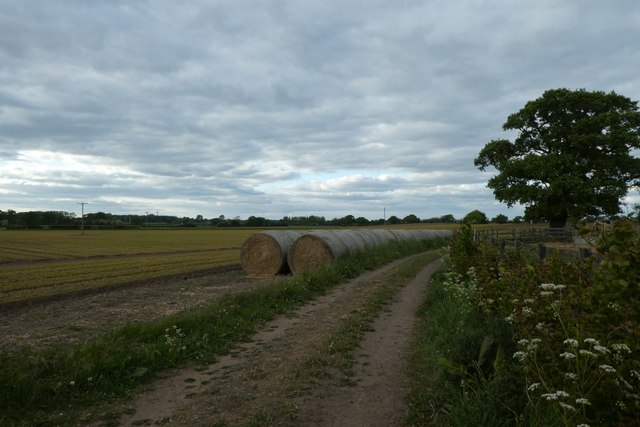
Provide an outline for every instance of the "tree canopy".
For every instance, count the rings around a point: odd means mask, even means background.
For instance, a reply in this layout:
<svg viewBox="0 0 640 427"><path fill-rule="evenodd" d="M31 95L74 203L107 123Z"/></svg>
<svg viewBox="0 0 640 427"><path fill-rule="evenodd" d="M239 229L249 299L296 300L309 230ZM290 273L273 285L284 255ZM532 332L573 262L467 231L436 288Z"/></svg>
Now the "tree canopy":
<svg viewBox="0 0 640 427"><path fill-rule="evenodd" d="M479 210L474 210L465 215L462 221L467 224L484 224L488 223L488 218L485 213Z"/></svg>
<svg viewBox="0 0 640 427"><path fill-rule="evenodd" d="M540 98L527 102L521 110L508 116L502 130L519 132L513 142L507 139L493 140L484 146L473 163L482 171L492 165L499 172L489 180L487 186L493 190L496 199L511 206L517 203L524 205L526 217L533 219L545 218L555 227L564 227L569 217L578 219L588 215L613 215L620 212L620 203L631 187L640 185L640 161L632 152L640 148L640 115L637 102L613 92L587 91L583 89L573 91L564 88L545 91Z"/></svg>

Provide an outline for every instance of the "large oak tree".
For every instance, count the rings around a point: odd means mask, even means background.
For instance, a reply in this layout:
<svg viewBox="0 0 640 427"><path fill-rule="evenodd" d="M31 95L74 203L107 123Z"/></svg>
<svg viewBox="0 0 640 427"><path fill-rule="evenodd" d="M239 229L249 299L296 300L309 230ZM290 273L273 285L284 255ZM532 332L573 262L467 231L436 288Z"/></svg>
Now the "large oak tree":
<svg viewBox="0 0 640 427"><path fill-rule="evenodd" d="M569 217L578 219L588 215L619 214L621 201L632 187L640 185L640 158L634 156L634 150L640 149L640 115L637 102L613 92L607 93L596 91L555 89L546 91L540 98L527 102L521 110L509 116L503 126L504 131L518 131L513 142L507 139L491 140L480 152L474 163L481 171L492 166L499 172L489 180L487 186L493 190L495 198L512 206L516 203L524 205L526 216L532 218L544 218L550 221L552 227L564 227Z"/></svg>

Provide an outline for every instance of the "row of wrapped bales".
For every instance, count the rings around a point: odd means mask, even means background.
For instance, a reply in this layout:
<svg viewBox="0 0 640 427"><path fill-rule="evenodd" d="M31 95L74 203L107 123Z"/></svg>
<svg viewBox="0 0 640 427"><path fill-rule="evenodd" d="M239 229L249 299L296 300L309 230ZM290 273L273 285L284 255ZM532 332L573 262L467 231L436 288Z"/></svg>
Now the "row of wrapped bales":
<svg viewBox="0 0 640 427"><path fill-rule="evenodd" d="M293 231L267 231L253 235L246 241L241 250L241 263L246 273L251 276L258 277L266 277L290 271L295 274L305 273L323 265L331 264L344 254L378 246L393 241L416 240L426 240L449 236L453 233L448 230L375 230L342 230L305 232Z"/></svg>
<svg viewBox="0 0 640 427"><path fill-rule="evenodd" d="M381 245L393 241L420 240L427 240L449 236L453 233L448 230L376 230L356 230L317 231L305 234L297 239L290 248L287 259L291 273L298 274L310 271L320 266L330 264L334 262L347 252L353 252Z"/></svg>

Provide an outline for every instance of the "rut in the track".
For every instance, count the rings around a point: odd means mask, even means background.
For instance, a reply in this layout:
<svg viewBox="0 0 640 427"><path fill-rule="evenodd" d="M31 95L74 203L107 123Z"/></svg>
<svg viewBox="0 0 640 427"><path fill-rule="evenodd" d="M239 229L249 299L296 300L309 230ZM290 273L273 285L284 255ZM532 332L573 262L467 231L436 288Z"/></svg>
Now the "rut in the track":
<svg viewBox="0 0 640 427"><path fill-rule="evenodd" d="M429 277L440 266L438 261L431 263L400 291L397 298L373 324L373 330L367 333L356 353L354 387L340 387L335 380L321 380L309 375L311 362L327 349L322 348L327 338L350 313L360 309L365 301L378 290L384 281L402 261L398 261L378 270L363 275L302 307L291 315L281 317L269 323L247 344L242 345L236 352L203 369L188 369L170 372L123 411L132 414L120 417L120 425L152 425L158 423L183 426L204 425L241 425L251 422L257 425L378 425L391 426L400 424L405 414L404 400L407 377L404 369L405 353L418 305L423 299Z"/></svg>

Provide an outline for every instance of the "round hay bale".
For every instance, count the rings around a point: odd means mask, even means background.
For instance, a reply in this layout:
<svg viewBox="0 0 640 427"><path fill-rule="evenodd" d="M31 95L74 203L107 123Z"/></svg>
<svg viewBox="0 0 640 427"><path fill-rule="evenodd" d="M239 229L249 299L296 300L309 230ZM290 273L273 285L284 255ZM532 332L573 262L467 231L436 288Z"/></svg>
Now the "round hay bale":
<svg viewBox="0 0 640 427"><path fill-rule="evenodd" d="M265 231L253 235L248 238L243 245L240 252L241 264L246 274L252 277L269 277L274 276L280 273L286 273L290 271L287 262L287 256L291 245L304 233L296 231Z"/></svg>
<svg viewBox="0 0 640 427"><path fill-rule="evenodd" d="M325 233L316 232L303 235L296 240L291 247L288 254L288 264L293 274L299 274L311 271L320 266L332 263L337 258L338 254L336 253L340 246L332 247L326 237Z"/></svg>

